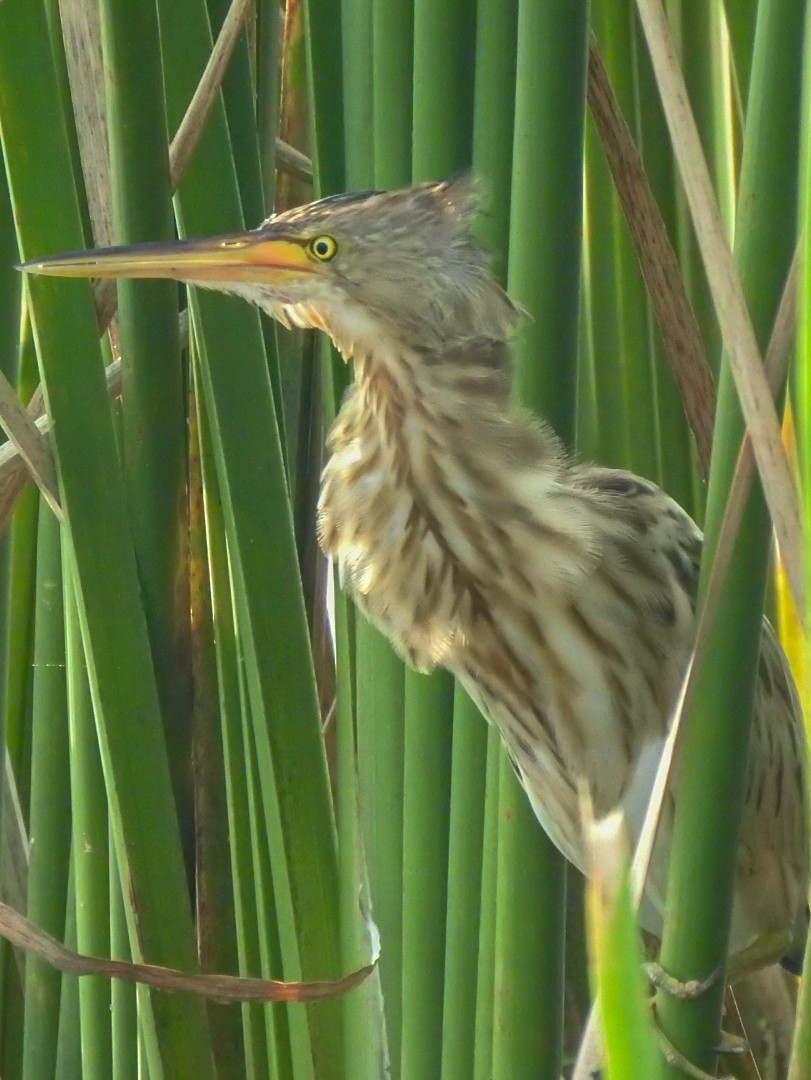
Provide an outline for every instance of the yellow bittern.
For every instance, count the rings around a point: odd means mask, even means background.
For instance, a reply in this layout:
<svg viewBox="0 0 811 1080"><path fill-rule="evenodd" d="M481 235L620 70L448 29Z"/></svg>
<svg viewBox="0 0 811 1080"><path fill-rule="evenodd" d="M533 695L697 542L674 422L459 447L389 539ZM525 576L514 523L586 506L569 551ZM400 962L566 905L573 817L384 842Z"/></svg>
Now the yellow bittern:
<svg viewBox="0 0 811 1080"><path fill-rule="evenodd" d="M621 807L635 839L694 639L696 591L702 536L688 514L652 483L626 472L577 463L566 454L552 431L510 404L510 332L518 311L489 273L486 257L469 234L475 203L470 182L462 180L400 190L336 196L271 217L255 231L215 239L114 248L66 255L27 264L26 270L69 276L167 278L241 295L286 325L321 328L354 365L356 376L330 434L317 518L323 551L337 562L346 591L413 666L424 672L441 665L456 675L497 728L539 820L565 857L584 868L578 788L585 781L598 816ZM731 948L735 953L768 934L779 933L798 952L805 938L808 849L805 736L798 700L784 654L764 621L751 757L736 880ZM672 805L666 805L640 918L650 933L661 935Z"/></svg>

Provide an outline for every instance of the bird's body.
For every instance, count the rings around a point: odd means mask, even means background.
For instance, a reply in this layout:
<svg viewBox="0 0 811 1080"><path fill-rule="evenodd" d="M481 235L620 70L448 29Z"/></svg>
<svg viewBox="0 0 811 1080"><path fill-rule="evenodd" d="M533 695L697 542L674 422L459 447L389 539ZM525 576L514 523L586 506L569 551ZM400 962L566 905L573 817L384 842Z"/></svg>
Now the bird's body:
<svg viewBox="0 0 811 1080"><path fill-rule="evenodd" d="M584 781L598 816L620 807L636 840L694 639L701 533L687 514L655 485L626 472L577 464L563 452L553 435L509 404L508 353L499 339L460 340L428 355L397 344L381 351L379 334L375 350L353 343L356 378L330 434L319 508L319 531L324 552L336 560L344 588L412 666L424 672L440 666L453 672L497 728L538 818L563 855L584 870L578 784ZM799 944L803 935L807 860L803 729L799 707L784 655L768 624L764 626L753 761L739 864L731 948L737 952L762 933L796 924ZM673 802L667 801L641 916L647 930L660 935Z"/></svg>
<svg viewBox="0 0 811 1080"><path fill-rule="evenodd" d="M628 473L575 463L546 428L510 404L508 333L517 311L489 275L484 257L469 236L472 196L465 181L329 199L272 218L254 233L215 241L67 256L34 265L39 271L104 276L167 276L244 295L284 323L322 328L354 363L356 377L330 434L319 509L321 546L337 562L345 589L413 666L424 671L440 666L454 672L497 727L537 815L563 854L584 867L578 788L584 782L599 815L621 807L636 835L692 646L701 534L687 514L653 484ZM769 931L792 931L799 947L804 936L808 838L804 729L787 662L770 628L764 623L753 740L737 872L731 948L737 951ZM646 928L659 934L676 781L665 808L641 915Z"/></svg>

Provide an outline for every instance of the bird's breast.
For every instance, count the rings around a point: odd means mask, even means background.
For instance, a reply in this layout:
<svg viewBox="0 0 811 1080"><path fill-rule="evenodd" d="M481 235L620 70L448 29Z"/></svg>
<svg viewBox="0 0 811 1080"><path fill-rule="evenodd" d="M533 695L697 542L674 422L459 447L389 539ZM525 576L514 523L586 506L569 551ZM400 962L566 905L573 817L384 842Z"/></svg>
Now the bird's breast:
<svg viewBox="0 0 811 1080"><path fill-rule="evenodd" d="M325 468L318 514L319 535L323 551L336 561L342 586L416 668L425 671L448 662L448 654L458 641L465 619L465 597L456 565L443 541L431 527L402 474L383 447L371 447L356 439L336 451Z"/></svg>
<svg viewBox="0 0 811 1080"><path fill-rule="evenodd" d="M336 561L345 590L411 665L424 672L440 665L455 673L499 730L539 816L567 857L580 864L578 782L585 780L600 815L621 803L632 784L641 748L665 730L691 639L692 615L687 598L660 605L669 617L660 622L654 598L670 599L668 563L658 555L642 577L635 569L642 556L628 516L600 514L588 489L577 485L555 459L519 464L483 440L475 451L455 443L400 402L350 398L332 433L319 506L319 529L323 550Z"/></svg>

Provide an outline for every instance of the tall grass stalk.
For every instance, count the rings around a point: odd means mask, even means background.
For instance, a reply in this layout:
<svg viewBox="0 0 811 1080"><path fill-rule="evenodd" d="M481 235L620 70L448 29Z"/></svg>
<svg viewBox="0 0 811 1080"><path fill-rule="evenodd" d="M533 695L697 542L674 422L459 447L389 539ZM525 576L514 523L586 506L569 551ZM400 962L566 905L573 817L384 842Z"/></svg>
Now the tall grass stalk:
<svg viewBox="0 0 811 1080"><path fill-rule="evenodd" d="M0 191L0 364L26 402L42 376L60 482L63 521L29 488L0 551L0 700L8 766L34 848L27 870L28 911L45 929L84 952L285 979L334 977L368 961L372 918L382 939L378 971L340 1003L220 1006L104 980L65 978L29 959L25 983L12 950L0 947L0 1072L4 1079L268 1080L558 1080L577 1049L587 994L578 878L571 873L567 920L564 862L541 830L493 732L446 673L414 674L339 593L330 611L313 521L323 435L352 373L323 343L278 329L236 300L159 283L121 283L115 339L124 363L122 402L110 409L91 291L83 284L19 277L10 263L88 244L109 203L116 242L217 234L256 225L274 205L309 199L309 187L273 172L281 98L285 135L313 158L315 196L445 178L472 169L482 197L475 230L514 300L528 311L514 337L516 400L547 418L570 450L657 479L701 520L704 502L683 414L595 130L584 117L588 30L595 35L679 257L709 355L718 353L718 335L639 23L631 3L361 0L288 0L282 26L278 4L257 0L172 206L165 149L193 94L228 6L224 0L76 5L59 18L51 0L0 2L0 123L5 169ZM765 343L795 237L796 194L808 189L808 151L798 174L800 80L810 32L804 0L719 3L697 7L667 3L709 160L761 343ZM758 493L750 506L685 752L663 958L676 974L701 975L722 957L746 736L740 703L752 689L770 527ZM638 964L639 942L625 905L596 945L612 1064L652 1052L643 1012L623 1027L623 981ZM743 426L724 363L709 503L707 571ZM659 1003L663 1027L694 1060L707 1064L718 1021L718 988L698 1004ZM802 474L807 473L807 302L795 399ZM73 56L83 32L88 57L104 56L104 80L76 79L92 65ZM808 1020L804 1005L792 1080L802 1076ZM103 80L108 132L84 118L99 107Z"/></svg>

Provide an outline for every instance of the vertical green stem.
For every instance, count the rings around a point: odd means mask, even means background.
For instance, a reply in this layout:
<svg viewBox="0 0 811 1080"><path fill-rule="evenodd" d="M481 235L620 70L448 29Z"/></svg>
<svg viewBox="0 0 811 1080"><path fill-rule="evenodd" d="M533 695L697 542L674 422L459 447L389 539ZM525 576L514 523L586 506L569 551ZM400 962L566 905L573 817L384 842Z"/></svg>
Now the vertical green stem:
<svg viewBox="0 0 811 1080"><path fill-rule="evenodd" d="M185 430L182 369L179 352L176 284L167 281L138 282L123 280L117 284L118 322L122 360L122 446L125 481L169 758L187 860L191 859L193 820L191 765L191 684L188 613ZM102 0L101 17L111 166L113 229L118 244L173 238L163 79L155 3Z"/></svg>
<svg viewBox="0 0 811 1080"><path fill-rule="evenodd" d="M62 604L60 538L58 523L42 502L40 511L37 556L37 597L34 656L30 826L31 851L28 884L28 915L33 923L61 940L65 927L67 883L70 845L70 832L64 626ZM23 1080L46 1080L54 1075L62 975L43 960L29 955L26 962Z"/></svg>
<svg viewBox="0 0 811 1080"><path fill-rule="evenodd" d="M110 956L110 911L107 807L103 774L94 721L76 608L73 572L69 559L63 556L65 584L67 678L70 726L70 767L72 802L73 844L77 942L79 951L89 955ZM79 997L82 1055L85 1080L108 1080L112 1069L111 981L100 977L86 977L79 981Z"/></svg>
<svg viewBox="0 0 811 1080"><path fill-rule="evenodd" d="M546 417L567 445L573 444L575 427L576 368L579 328L583 147L588 16L588 4L555 2L542 5L523 0L518 9L516 84L508 274L509 292L532 316L519 327L516 343L515 393L522 402ZM561 856L546 839L505 763L502 767L497 893L496 954L496 1001L494 1011L493 1076L497 1080L560 1076L562 1048L562 999L565 928L565 865ZM543 911L543 926L535 913ZM532 225L544 221L543 231Z"/></svg>
<svg viewBox="0 0 811 1080"><path fill-rule="evenodd" d="M661 960L666 969L679 978L702 977L723 962L729 933L740 814L744 799L751 712L757 671L770 527L760 487L749 499L722 595L713 635L697 678L694 703L684 731ZM735 255L758 341L765 348L795 243L802 43L805 8L804 0L760 0L745 135L735 249ZM723 363L709 487L702 588L712 563L726 498L744 427L728 363ZM697 1001L681 1002L660 993L656 1004L663 1029L680 1051L702 1068L711 1068L718 1034L723 983L721 979Z"/></svg>
<svg viewBox="0 0 811 1080"><path fill-rule="evenodd" d="M476 1030L477 973L479 952L477 948L481 913L485 799L484 794L487 751L487 729L477 708L460 686L456 686L454 709L449 831L448 898L445 955L444 1016L442 1035L442 1080L470 1080L473 1074L475 1041L470 1034Z"/></svg>

